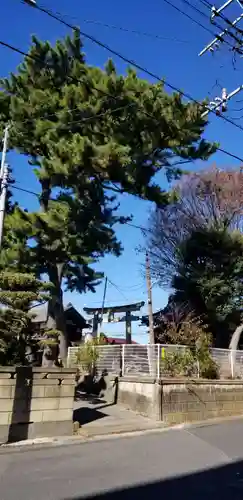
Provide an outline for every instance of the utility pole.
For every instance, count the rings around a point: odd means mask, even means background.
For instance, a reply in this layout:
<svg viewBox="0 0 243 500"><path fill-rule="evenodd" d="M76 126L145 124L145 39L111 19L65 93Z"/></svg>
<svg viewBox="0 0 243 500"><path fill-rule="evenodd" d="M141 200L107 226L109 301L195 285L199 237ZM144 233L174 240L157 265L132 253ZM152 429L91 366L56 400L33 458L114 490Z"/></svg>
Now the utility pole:
<svg viewBox="0 0 243 500"><path fill-rule="evenodd" d="M8 145L9 129L9 125L7 125L4 130L3 145L1 161L0 176L0 191L1 189L0 196L0 250L2 246L3 234L4 220L5 214L5 210L7 190L8 180L8 166L6 163L6 157Z"/></svg>
<svg viewBox="0 0 243 500"><path fill-rule="evenodd" d="M107 286L108 280L107 275L105 278L105 282L103 296L102 305L102 309L100 319L100 328L103 322L103 319L105 303L107 290ZM99 331L98 337L100 337L100 333Z"/></svg>
<svg viewBox="0 0 243 500"><path fill-rule="evenodd" d="M226 0L221 6L217 8L213 5L211 7L210 16L210 20L213 25L218 17L226 26L221 33L220 33L198 54L201 56L208 52L214 53L214 51L220 49L221 45L225 42L227 37L231 35L235 39L235 43L231 50L243 57L243 42L242 38L243 30L237 26L243 19L243 0ZM221 96L217 96L207 105L206 109L201 116L203 117L207 116L211 112L215 112L219 114L227 111L227 103L239 93L243 91L243 85L241 85L228 94L225 88L222 89ZM223 11L231 5L238 5L242 12L232 21L223 14ZM207 6L210 6L209 2ZM240 37L238 39L236 35Z"/></svg>
<svg viewBox="0 0 243 500"><path fill-rule="evenodd" d="M149 327L149 341L151 345L155 344L154 331L153 319L152 300L152 287L151 278L150 265L150 261L148 252L146 252L146 281L148 296L148 307Z"/></svg>
<svg viewBox="0 0 243 500"><path fill-rule="evenodd" d="M201 118L207 116L210 112L215 111L220 113L221 112L226 112L227 110L227 102L243 90L243 85L241 85L231 92L231 93L227 94L227 90L223 87L221 95L220 97L216 97L213 101L210 101L207 107L207 110L201 114Z"/></svg>
<svg viewBox="0 0 243 500"><path fill-rule="evenodd" d="M36 0L24 0L25 3L31 5L29 6L34 6L32 7L36 6Z"/></svg>
<svg viewBox="0 0 243 500"><path fill-rule="evenodd" d="M232 4L237 4L243 11L243 4L242 0L228 0L220 7L217 10L215 6L212 6L210 16L210 20L213 25L215 17L222 19L227 25L224 30L215 37L199 54L200 57L207 52L213 53L214 51L219 49L221 44L225 43L225 38L229 36L233 37L237 43L233 49L235 51L242 54L242 48L243 44L241 35L242 35L242 30L237 27L237 25L243 18L243 12L237 18L232 21L225 17L222 13L228 6ZM240 39L234 33L240 34Z"/></svg>
<svg viewBox="0 0 243 500"><path fill-rule="evenodd" d="M6 162L6 156L8 144L9 130L9 125L8 125L5 127L3 141L3 145L1 161L0 178L0 180L3 179L5 162Z"/></svg>
<svg viewBox="0 0 243 500"><path fill-rule="evenodd" d="M0 205L0 250L2 246L3 234L4 221L5 211L6 198L8 181L8 165L5 163L3 170L3 176L1 180L1 186Z"/></svg>

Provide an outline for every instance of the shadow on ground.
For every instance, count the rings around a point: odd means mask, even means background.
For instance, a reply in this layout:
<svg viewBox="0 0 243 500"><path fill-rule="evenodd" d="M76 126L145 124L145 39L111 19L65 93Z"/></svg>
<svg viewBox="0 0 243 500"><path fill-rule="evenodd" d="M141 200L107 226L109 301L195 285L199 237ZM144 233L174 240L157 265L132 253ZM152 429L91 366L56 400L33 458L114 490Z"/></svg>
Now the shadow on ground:
<svg viewBox="0 0 243 500"><path fill-rule="evenodd" d="M98 407L97 409L83 406L74 410L73 415L73 420L74 422L78 422L81 426L94 421L99 420L105 417L107 417L107 413L100 411L102 409L111 406L113 406L113 402L112 404L104 404Z"/></svg>
<svg viewBox="0 0 243 500"><path fill-rule="evenodd" d="M103 418L107 417L107 413L102 412L101 410L106 408L117 404L117 380L115 380L114 385L114 398L111 403L107 403L105 399L105 392L107 388L105 377L108 373L103 373L99 379L95 380L89 375L85 377L81 383L77 385L75 392L75 399L76 403L80 403L80 407L75 409L73 413L73 422L79 422L80 427L81 426Z"/></svg>
<svg viewBox="0 0 243 500"><path fill-rule="evenodd" d="M167 480L163 480L151 483L142 484L135 486L99 493L89 496L83 496L68 498L64 500L86 500L90 499L103 500L133 500L137 498L149 499L152 498L168 500L243 500L243 462L241 461L224 466L182 476L178 476Z"/></svg>
<svg viewBox="0 0 243 500"><path fill-rule="evenodd" d="M31 401L32 392L33 376L33 371L32 367L20 366L16 368L16 383L15 388L13 405L12 412L12 419L9 426L8 437L8 442L14 442L23 440L28 439L29 435L30 428L33 423L30 419Z"/></svg>

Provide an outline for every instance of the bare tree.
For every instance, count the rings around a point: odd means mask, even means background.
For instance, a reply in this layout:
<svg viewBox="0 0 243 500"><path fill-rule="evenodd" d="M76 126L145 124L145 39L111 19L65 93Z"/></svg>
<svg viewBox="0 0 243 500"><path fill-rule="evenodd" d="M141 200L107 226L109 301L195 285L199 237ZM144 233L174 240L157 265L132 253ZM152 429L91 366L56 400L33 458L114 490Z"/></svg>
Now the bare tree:
<svg viewBox="0 0 243 500"><path fill-rule="evenodd" d="M156 279L158 284L165 287L170 287L172 279L177 273L180 262L180 246L195 230L212 227L224 227L233 230L243 231L243 170L221 169L213 166L206 170L184 176L179 183L175 185L171 194L174 199L171 204L162 209L156 209L151 215L149 221L149 227L146 238L146 245L150 252L151 266L151 276Z"/></svg>

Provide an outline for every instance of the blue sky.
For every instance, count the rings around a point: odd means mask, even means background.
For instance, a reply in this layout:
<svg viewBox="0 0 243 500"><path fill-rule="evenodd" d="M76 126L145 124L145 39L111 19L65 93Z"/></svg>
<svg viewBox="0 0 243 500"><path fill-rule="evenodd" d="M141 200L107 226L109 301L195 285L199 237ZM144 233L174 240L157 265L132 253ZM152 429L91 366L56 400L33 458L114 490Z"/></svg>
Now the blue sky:
<svg viewBox="0 0 243 500"><path fill-rule="evenodd" d="M209 96L219 95L220 88L216 86L216 80L230 92L242 83L240 72L241 59L239 58L234 70L231 60L232 56L225 48L215 55L207 54L199 58L198 53L211 39L211 35L177 12L161 0L150 2L143 0L123 0L123 2L89 0L88 2L57 0L45 0L45 6L53 10L58 10L69 22L80 26L83 31L93 35L122 53L199 100ZM98 266L119 289L108 283L107 298L107 305L146 300L146 289L142 269L143 257L134 250L144 241L139 229L124 226L117 229L117 233L124 246L124 253L119 259L109 256L102 260ZM18 0L1 0L1 39L28 52L31 34L35 34L42 39L47 39L53 42L68 33L68 29L45 15L23 4ZM208 139L220 142L221 147L243 158L242 131L211 114L210 122L205 135ZM36 191L38 184L25 159L10 153L9 158L17 182L16 186ZM126 214L133 214L135 225L146 225L148 214L152 206L125 195L121 201L121 207ZM65 302L71 301L81 313L84 306L101 306L104 285L100 285L95 294L66 294ZM103 67L110 54L90 41L84 39L84 50L89 64ZM10 71L14 71L21 60L20 55L0 46L1 76L7 76ZM85 22L85 19L136 30L157 34L165 40L137 35ZM155 310L165 305L168 295L166 291L153 287L153 306ZM209 22L184 4L181 0L172 0L177 6L214 31ZM36 205L36 199L31 195L15 191L16 198L21 205L34 209ZM211 160L221 166L239 166L239 161L231 159L221 153L216 153ZM147 343L146 329L134 323L133 327L134 339L142 343ZM112 335L123 335L125 324L106 324L103 330ZM243 93L238 95L229 107L229 116L233 118L242 115L232 110L243 106L235 101L243 99ZM240 9L236 5L224 12L231 18L240 14ZM119 72L125 73L126 64L117 58L113 57ZM208 9L203 6L199 0L190 1L208 15ZM199 162L194 168L200 168L204 165ZM222 19L217 22L222 25Z"/></svg>

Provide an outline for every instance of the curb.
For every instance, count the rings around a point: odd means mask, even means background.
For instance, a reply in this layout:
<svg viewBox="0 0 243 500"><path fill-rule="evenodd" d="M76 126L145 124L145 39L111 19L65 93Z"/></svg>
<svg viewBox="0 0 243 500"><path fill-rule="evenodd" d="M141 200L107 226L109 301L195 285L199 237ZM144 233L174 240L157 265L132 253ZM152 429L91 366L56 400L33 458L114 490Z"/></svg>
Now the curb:
<svg viewBox="0 0 243 500"><path fill-rule="evenodd" d="M36 439L34 440L28 440L15 443L9 443L0 445L0 455L7 453L15 453L31 451L37 451L45 449L51 449L64 446L79 445L98 441L102 441L127 437L136 436L161 432L173 429L173 427L167 427L152 427L148 429L138 429L136 428L127 430L115 431L104 434L98 434L91 435L86 432L80 433L75 436L69 436L65 437L61 436L56 438L44 438L41 440Z"/></svg>
<svg viewBox="0 0 243 500"><path fill-rule="evenodd" d="M64 446L80 445L90 443L94 443L100 441L110 441L108 440L152 434L160 434L166 432L184 430L189 432L190 429L208 427L224 423L243 420L243 415L238 416L226 417L220 417L204 421L177 424L173 425L168 425L164 424L145 429L139 429L135 428L118 430L112 430L108 433L103 433L89 434L88 431L81 430L78 435L66 436L67 437L62 436L54 438L38 438L31 440L27 440L15 443L4 444L0 445L0 455L4 454L25 452L32 451L40 451L44 449L52 449Z"/></svg>

